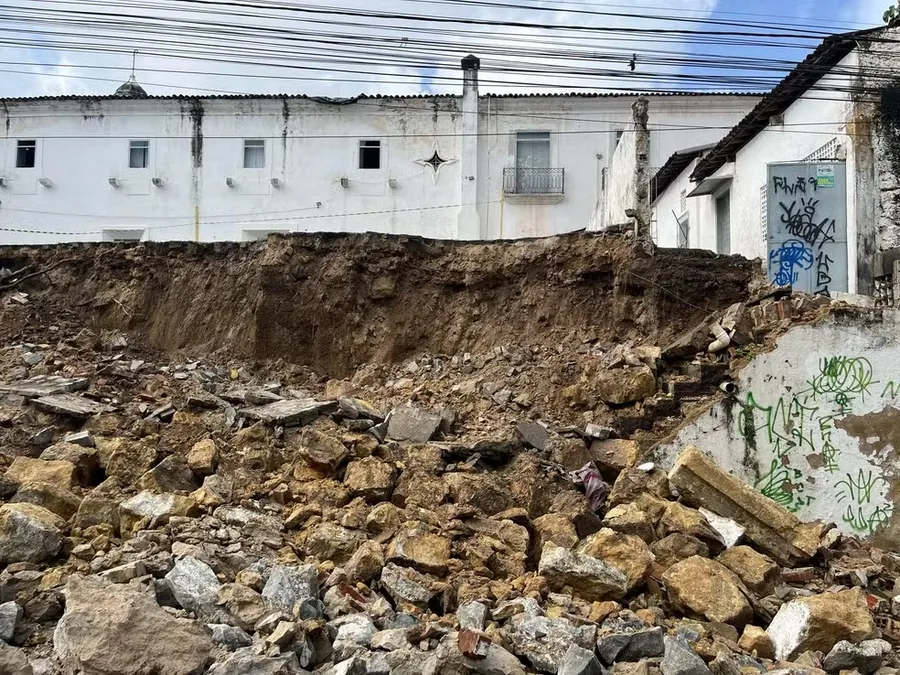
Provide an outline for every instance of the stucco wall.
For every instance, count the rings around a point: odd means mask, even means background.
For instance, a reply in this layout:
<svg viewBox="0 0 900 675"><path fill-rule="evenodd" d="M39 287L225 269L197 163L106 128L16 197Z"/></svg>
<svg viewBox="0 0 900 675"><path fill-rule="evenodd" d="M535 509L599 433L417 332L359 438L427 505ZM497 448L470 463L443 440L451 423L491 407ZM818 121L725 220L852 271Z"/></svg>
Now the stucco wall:
<svg viewBox="0 0 900 675"><path fill-rule="evenodd" d="M630 128L624 131L614 152L610 163L606 185L606 190L603 192L601 226L624 223L630 220L624 211L635 208L635 190L636 147L637 135L632 124Z"/></svg>
<svg viewBox="0 0 900 675"><path fill-rule="evenodd" d="M0 227L27 231L2 233L2 243L47 242L60 239L44 232L66 232L63 241L99 240L104 229L142 228L149 239L168 239L239 240L263 231L309 231L413 233L436 238L456 238L460 196L460 116L457 99L363 101L345 106L285 99L170 101L159 100L31 103L9 105L9 130L0 144L0 175L7 178L10 186L0 189ZM381 169L358 169L358 141L369 137L382 140ZM263 169L243 169L243 139L265 139L267 160ZM16 140L38 138L38 159L34 169L15 169ZM128 146L131 139L150 140L150 166L146 169L128 169ZM450 162L437 171L416 162L437 151ZM40 186L38 178L50 178L52 187ZM153 177L163 178L162 188L150 184ZM341 177L349 178L349 188L341 187ZM110 186L109 178L118 178L120 187Z"/></svg>
<svg viewBox="0 0 900 675"><path fill-rule="evenodd" d="M889 539L900 533L900 508L895 504L900 497L900 340L900 313L888 310L882 315L851 313L834 316L821 325L797 326L781 338L773 351L758 356L737 376L738 394L719 403L681 429L674 441L657 449L657 458L668 467L680 450L692 443L714 458L720 466L742 478L806 520L819 519L837 523L844 532Z"/></svg>
<svg viewBox="0 0 900 675"><path fill-rule="evenodd" d="M613 151L615 134L630 119L633 97L548 96L503 98L463 97L364 99L343 105L303 99L196 99L9 101L0 106L0 175L9 185L0 189L0 244L100 240L106 231L141 230L145 238L214 241L252 238L270 231L382 232L454 239L541 237L586 227L598 203L600 172ZM651 97L656 125L667 128L651 135L651 165L679 147L676 130L705 139L741 118L757 98L713 95L701 97ZM503 169L515 165L516 131L550 130L553 164L566 170L566 187L563 199L507 201L503 193ZM382 169L357 169L357 142L369 138L382 141ZM242 169L243 139L266 140L266 168ZM15 169L16 142L20 139L38 139L38 158L34 169ZM127 168L129 140L150 140L150 166L145 170ZM447 161L437 172L421 163L436 151ZM150 184L153 177L163 178L162 188ZM52 187L39 185L39 178L49 178ZM109 184L110 177L120 180L118 189Z"/></svg>
<svg viewBox="0 0 900 675"><path fill-rule="evenodd" d="M848 133L848 120L853 110L849 91L858 65L859 55L855 50L842 60L834 70L837 74L824 77L814 90L807 92L784 112L784 124L770 125L739 151L733 161L722 166L713 176L734 176L729 188L731 193L731 252L764 260L767 254L762 207L761 188L766 185L768 164L803 160L834 139L847 155L847 184L848 204L855 204L857 200L871 194L864 177L857 175L853 149L856 134ZM692 246L716 250L716 226L714 200L717 194L690 198ZM667 204L677 198L685 184L683 175L658 200ZM855 246L848 246L848 268L851 292L855 292L856 266ZM662 217L659 207L660 238L669 239L674 219ZM848 208L848 241L856 241L856 211ZM689 192L697 183L690 183Z"/></svg>

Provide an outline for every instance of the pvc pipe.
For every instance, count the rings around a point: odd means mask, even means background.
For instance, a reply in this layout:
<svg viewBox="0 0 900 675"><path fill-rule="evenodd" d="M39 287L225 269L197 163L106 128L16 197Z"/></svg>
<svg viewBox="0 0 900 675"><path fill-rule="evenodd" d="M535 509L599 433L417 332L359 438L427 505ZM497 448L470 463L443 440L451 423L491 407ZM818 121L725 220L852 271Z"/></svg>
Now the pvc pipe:
<svg viewBox="0 0 900 675"><path fill-rule="evenodd" d="M710 331L716 339L716 340L709 345L708 350L711 353L716 353L721 351L728 347L731 342L731 338L721 325L717 322L709 326Z"/></svg>

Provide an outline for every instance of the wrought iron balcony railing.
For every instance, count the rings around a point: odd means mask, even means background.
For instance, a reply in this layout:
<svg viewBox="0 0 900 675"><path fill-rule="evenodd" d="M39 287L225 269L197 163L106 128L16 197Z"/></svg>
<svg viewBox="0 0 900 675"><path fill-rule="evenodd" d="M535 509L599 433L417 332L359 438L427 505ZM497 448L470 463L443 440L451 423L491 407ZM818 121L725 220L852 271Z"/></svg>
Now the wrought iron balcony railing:
<svg viewBox="0 0 900 675"><path fill-rule="evenodd" d="M565 168L520 168L510 167L504 169L504 193L508 195L563 195L565 187Z"/></svg>

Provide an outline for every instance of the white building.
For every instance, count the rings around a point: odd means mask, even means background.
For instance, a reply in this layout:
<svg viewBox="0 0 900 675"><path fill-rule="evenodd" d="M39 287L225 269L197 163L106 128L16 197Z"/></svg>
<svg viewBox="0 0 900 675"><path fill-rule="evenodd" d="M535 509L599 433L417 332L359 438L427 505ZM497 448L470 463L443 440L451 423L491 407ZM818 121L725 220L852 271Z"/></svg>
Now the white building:
<svg viewBox="0 0 900 675"><path fill-rule="evenodd" d="M488 239L544 236L585 228L599 205L605 166L630 118L634 94L478 95L478 58L463 59L463 95L386 97L368 96L339 100L297 95L237 96L147 96L133 80L110 96L63 96L0 100L0 244L136 239L213 241L254 239L271 232L380 232L452 239ZM657 165L688 140L695 144L715 141L755 105L760 97L734 94L649 95L653 115L667 128L651 137L651 165Z"/></svg>
<svg viewBox="0 0 900 675"><path fill-rule="evenodd" d="M874 279L889 272L900 237L896 221L900 199L900 86L896 79L899 63L896 47L900 29L882 28L831 36L822 43L715 146L682 150L670 157L650 185L658 245L696 247L762 259L771 280L814 292L872 293Z"/></svg>

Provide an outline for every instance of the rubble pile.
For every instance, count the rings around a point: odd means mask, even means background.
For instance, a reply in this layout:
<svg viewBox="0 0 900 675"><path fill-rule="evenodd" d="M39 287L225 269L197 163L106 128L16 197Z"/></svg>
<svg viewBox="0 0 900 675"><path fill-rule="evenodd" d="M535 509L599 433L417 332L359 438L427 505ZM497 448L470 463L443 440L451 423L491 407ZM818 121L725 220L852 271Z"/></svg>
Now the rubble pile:
<svg viewBox="0 0 900 675"><path fill-rule="evenodd" d="M822 524L804 524L773 502L722 471L695 448L687 448L669 474L641 460L641 445L580 411L581 425L560 425L533 418L527 388L471 386L470 399L453 398L479 372L528 371L522 350L453 357L422 356L395 367L363 367L355 380L318 380L301 369L292 371L309 389L267 379L278 365L260 370L191 363L160 365L144 361L121 334L81 332L53 344L21 343L5 348L0 393L0 432L4 445L0 498L0 672L13 674L114 673L185 675L444 673L603 673L683 675L778 673L895 673L895 579L900 573L900 555L871 548ZM612 404L611 391L638 391L631 404L608 409L629 416L659 394L656 378L665 349L627 345L597 353L586 343L585 358L598 360L592 391ZM738 306L716 317L732 337L761 328ZM448 402L474 400L471 408L438 403L445 394ZM806 299L797 295L786 302L799 312ZM380 386L384 395L368 400L359 396Z"/></svg>
<svg viewBox="0 0 900 675"><path fill-rule="evenodd" d="M252 330L243 316L217 324L201 302L186 311L200 326L173 349L162 349L155 337L182 323L150 291L176 297L158 280L179 266L147 262L161 251L102 249L103 265L75 249L52 271L41 257L8 265L35 277L0 292L0 675L240 675L517 674L709 675L897 673L900 555L845 536L826 524L808 524L720 469L697 448L686 448L668 474L643 458L696 407L720 397L735 369L794 322L813 321L830 309L826 300L771 288L735 305L732 292L703 285L720 276L735 288L749 266L737 261L723 273L716 259L694 252L690 260L708 265L689 289L655 289L647 259L621 273L615 330L600 329L593 278L607 283L619 272L597 257L603 239L569 241L570 250L588 246L575 265L547 243L516 245L510 269L556 255L559 271L534 273L538 285L514 287L527 300L492 317L498 334L520 333L519 341L431 337L425 346L371 358L382 335L359 318L382 301L411 338L422 332L395 305L410 301L413 283L382 260L360 281L345 269L377 264L365 257L352 263L346 244L275 242L259 294L298 297L295 280L380 289L352 318L362 356L357 358L327 322L337 346L325 357L328 330L308 339L289 310L261 301ZM431 252L416 243L424 272L451 286L466 277L448 333L477 323L498 280L472 266L490 247ZM559 277L551 302L564 298L572 321L558 331L522 324L503 325ZM256 362L206 348L211 342L251 339L283 346ZM184 270L173 276L187 287L220 289L218 279ZM232 247L197 259L204 265L254 251ZM378 255L407 260L400 245L373 243ZM664 326L662 298L688 308ZM701 292L720 293L713 312L695 305ZM194 339L206 355L199 361L177 350ZM302 343L302 358L289 358L285 334ZM310 261L328 247L334 259L318 271ZM104 285L125 270L129 287ZM237 282L228 297L237 306L244 291ZM438 347L459 342L467 349L447 354ZM420 317L429 326L448 315ZM247 264L232 276L252 276Z"/></svg>

